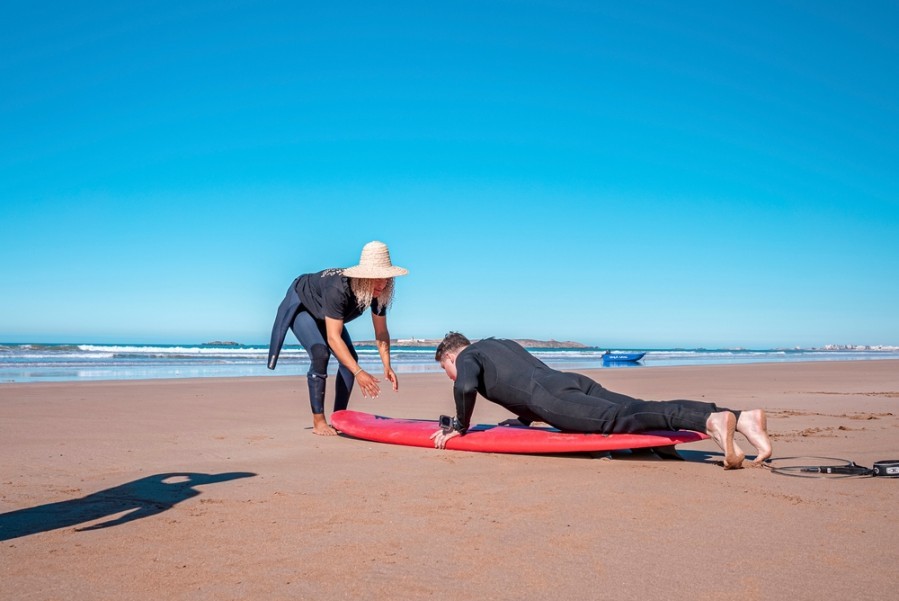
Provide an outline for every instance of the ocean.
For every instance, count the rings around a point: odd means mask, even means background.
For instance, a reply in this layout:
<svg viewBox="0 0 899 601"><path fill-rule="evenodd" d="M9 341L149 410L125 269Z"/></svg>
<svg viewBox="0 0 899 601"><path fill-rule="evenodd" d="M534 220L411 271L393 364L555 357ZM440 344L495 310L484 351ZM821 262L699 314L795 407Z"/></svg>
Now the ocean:
<svg viewBox="0 0 899 601"><path fill-rule="evenodd" d="M59 382L80 381L259 376L283 376L305 374L310 366L305 352L300 346L289 345L282 351L276 371L267 370L267 345L195 345L35 344L0 343L0 383ZM528 349L551 367L563 370L598 368L615 369L640 369L667 366L758 363L806 361L834 361L899 359L899 347L853 348L842 347L827 349L780 349L758 350L734 349L611 349L627 351L647 351L644 359L636 365L620 364L604 366L601 358L605 348ZM435 347L412 348L394 346L391 355L391 363L397 374L439 372L440 368L433 360ZM372 346L357 346L361 366L374 374L380 374L381 366L377 350ZM336 372L337 359L332 359L330 370Z"/></svg>

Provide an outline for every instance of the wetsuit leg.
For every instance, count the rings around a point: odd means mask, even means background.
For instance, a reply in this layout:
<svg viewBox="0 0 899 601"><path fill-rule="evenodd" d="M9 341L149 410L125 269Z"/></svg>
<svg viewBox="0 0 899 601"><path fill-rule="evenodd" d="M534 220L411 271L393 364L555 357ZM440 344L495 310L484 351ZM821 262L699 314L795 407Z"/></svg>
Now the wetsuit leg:
<svg viewBox="0 0 899 601"><path fill-rule="evenodd" d="M535 400L538 406L534 410L544 414L547 422L563 430L576 432L625 433L652 430L671 430L686 429L704 432L707 419L712 412L721 411L714 404L691 401L682 404L677 401L645 401L607 390L591 379L579 374L556 372L539 380Z"/></svg>
<svg viewBox="0 0 899 601"><path fill-rule="evenodd" d="M307 375L307 381L310 399L310 406L313 414L324 414L324 402L326 390L326 376L311 373Z"/></svg>
<svg viewBox="0 0 899 601"><path fill-rule="evenodd" d="M612 427L612 432L636 432L648 430L675 430L684 429L705 432L707 419L711 414L717 412L717 408L712 404L708 404L706 409L698 411L696 407L686 407L675 401L646 401L638 400L621 406Z"/></svg>
<svg viewBox="0 0 899 601"><path fill-rule="evenodd" d="M327 374L327 367L331 354L330 350L325 340L324 329L324 323L320 323L306 311L299 311L291 327L298 340L307 352L310 359L310 368L307 375L311 409L314 414L323 414Z"/></svg>
<svg viewBox="0 0 899 601"><path fill-rule="evenodd" d="M348 368L341 364L338 369L334 405L334 411L342 410L347 408L349 399L354 386L355 378L352 373ZM341 335L354 360L358 361L358 355L346 327L344 325Z"/></svg>
<svg viewBox="0 0 899 601"><path fill-rule="evenodd" d="M740 412L717 406L715 403L683 399L660 401L647 401L611 391L585 376L579 376L584 379L585 392L593 396L598 396L604 400L613 402L622 406L618 414L624 421L621 427L628 428L639 426L647 420L654 420L657 424L659 418L649 417L653 414L661 414L665 427L655 426L643 429L665 429L670 430L685 429L704 432L707 419L713 413L730 410L738 420ZM637 430L625 429L618 431L631 432ZM629 419L632 423L627 425Z"/></svg>
<svg viewBox="0 0 899 601"><path fill-rule="evenodd" d="M693 408L697 411L705 411L710 405L714 408L712 412L729 411L733 413L738 421L739 419L741 411L718 406L717 404L692 400L676 399L678 400L664 401L666 402L677 403L686 408Z"/></svg>
<svg viewBox="0 0 899 601"><path fill-rule="evenodd" d="M619 393L614 392L604 388L600 384L585 376L578 374L579 377L582 378L581 385L584 392L592 396L596 396L606 401L610 401L620 404L627 404L635 401L642 402L648 402ZM681 399L676 400L656 401L648 401L653 402L675 403L686 410L701 413L727 411L733 412L738 419L741 411L718 406L714 403L700 401Z"/></svg>

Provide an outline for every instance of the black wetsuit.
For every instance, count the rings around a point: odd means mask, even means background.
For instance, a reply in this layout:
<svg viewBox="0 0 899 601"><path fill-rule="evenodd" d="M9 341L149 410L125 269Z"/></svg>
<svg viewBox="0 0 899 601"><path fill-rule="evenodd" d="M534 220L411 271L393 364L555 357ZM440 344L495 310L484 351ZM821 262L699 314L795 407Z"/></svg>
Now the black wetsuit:
<svg viewBox="0 0 899 601"><path fill-rule="evenodd" d="M278 310L273 327L269 351L268 368L274 370L288 329L292 330L310 357L310 367L307 373L312 411L319 414L324 412L325 382L327 378L327 367L332 353L328 344L325 322L326 317L341 320L346 324L360 316L365 309L359 307L348 280L339 269L329 269L300 276L293 281ZM355 378L348 368L340 364L335 395L334 410L346 409ZM355 361L359 359L345 325L344 324L341 336ZM379 305L378 299L373 299L370 308L375 315L385 315L386 309Z"/></svg>
<svg viewBox="0 0 899 601"><path fill-rule="evenodd" d="M490 338L473 343L458 354L455 362L457 373L454 388L457 417L463 433L469 426L477 394L508 409L523 422L543 421L563 431L591 433L625 433L652 430L675 430L684 429L705 432L707 419L713 413L724 410L713 403L685 400L663 401L645 401L610 391L584 375L553 370L514 341Z"/></svg>

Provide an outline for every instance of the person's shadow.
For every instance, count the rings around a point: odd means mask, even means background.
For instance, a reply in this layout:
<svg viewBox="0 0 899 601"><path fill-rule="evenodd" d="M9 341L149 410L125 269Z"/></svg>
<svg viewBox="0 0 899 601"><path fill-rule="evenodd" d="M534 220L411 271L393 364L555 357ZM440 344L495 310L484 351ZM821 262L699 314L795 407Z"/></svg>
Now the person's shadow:
<svg viewBox="0 0 899 601"><path fill-rule="evenodd" d="M216 474L173 472L153 475L76 499L47 504L0 514L0 541L6 540L61 528L75 526L128 511L123 516L77 530L84 531L111 527L158 514L189 498L202 494L195 486L217 483L257 475L249 472L235 472Z"/></svg>

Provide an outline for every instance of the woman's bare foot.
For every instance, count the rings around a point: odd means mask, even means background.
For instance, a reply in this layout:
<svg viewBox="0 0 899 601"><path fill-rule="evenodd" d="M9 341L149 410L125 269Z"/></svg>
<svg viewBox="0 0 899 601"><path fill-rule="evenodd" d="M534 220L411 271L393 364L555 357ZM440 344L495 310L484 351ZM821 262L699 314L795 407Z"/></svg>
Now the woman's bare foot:
<svg viewBox="0 0 899 601"><path fill-rule="evenodd" d="M337 431L331 426L327 422L323 414L313 414L313 433L322 436L333 436L337 435Z"/></svg>
<svg viewBox="0 0 899 601"><path fill-rule="evenodd" d="M766 414L762 409L747 411L742 411L736 425L736 430L745 436L748 441L757 449L758 453L756 457L752 462L753 465L759 465L772 456L772 444L767 430Z"/></svg>
<svg viewBox="0 0 899 601"><path fill-rule="evenodd" d="M736 418L732 412L728 411L724 411L711 414L706 423L706 432L718 445L724 452L724 469L737 469L741 468L745 455L734 443L734 434L736 427Z"/></svg>

